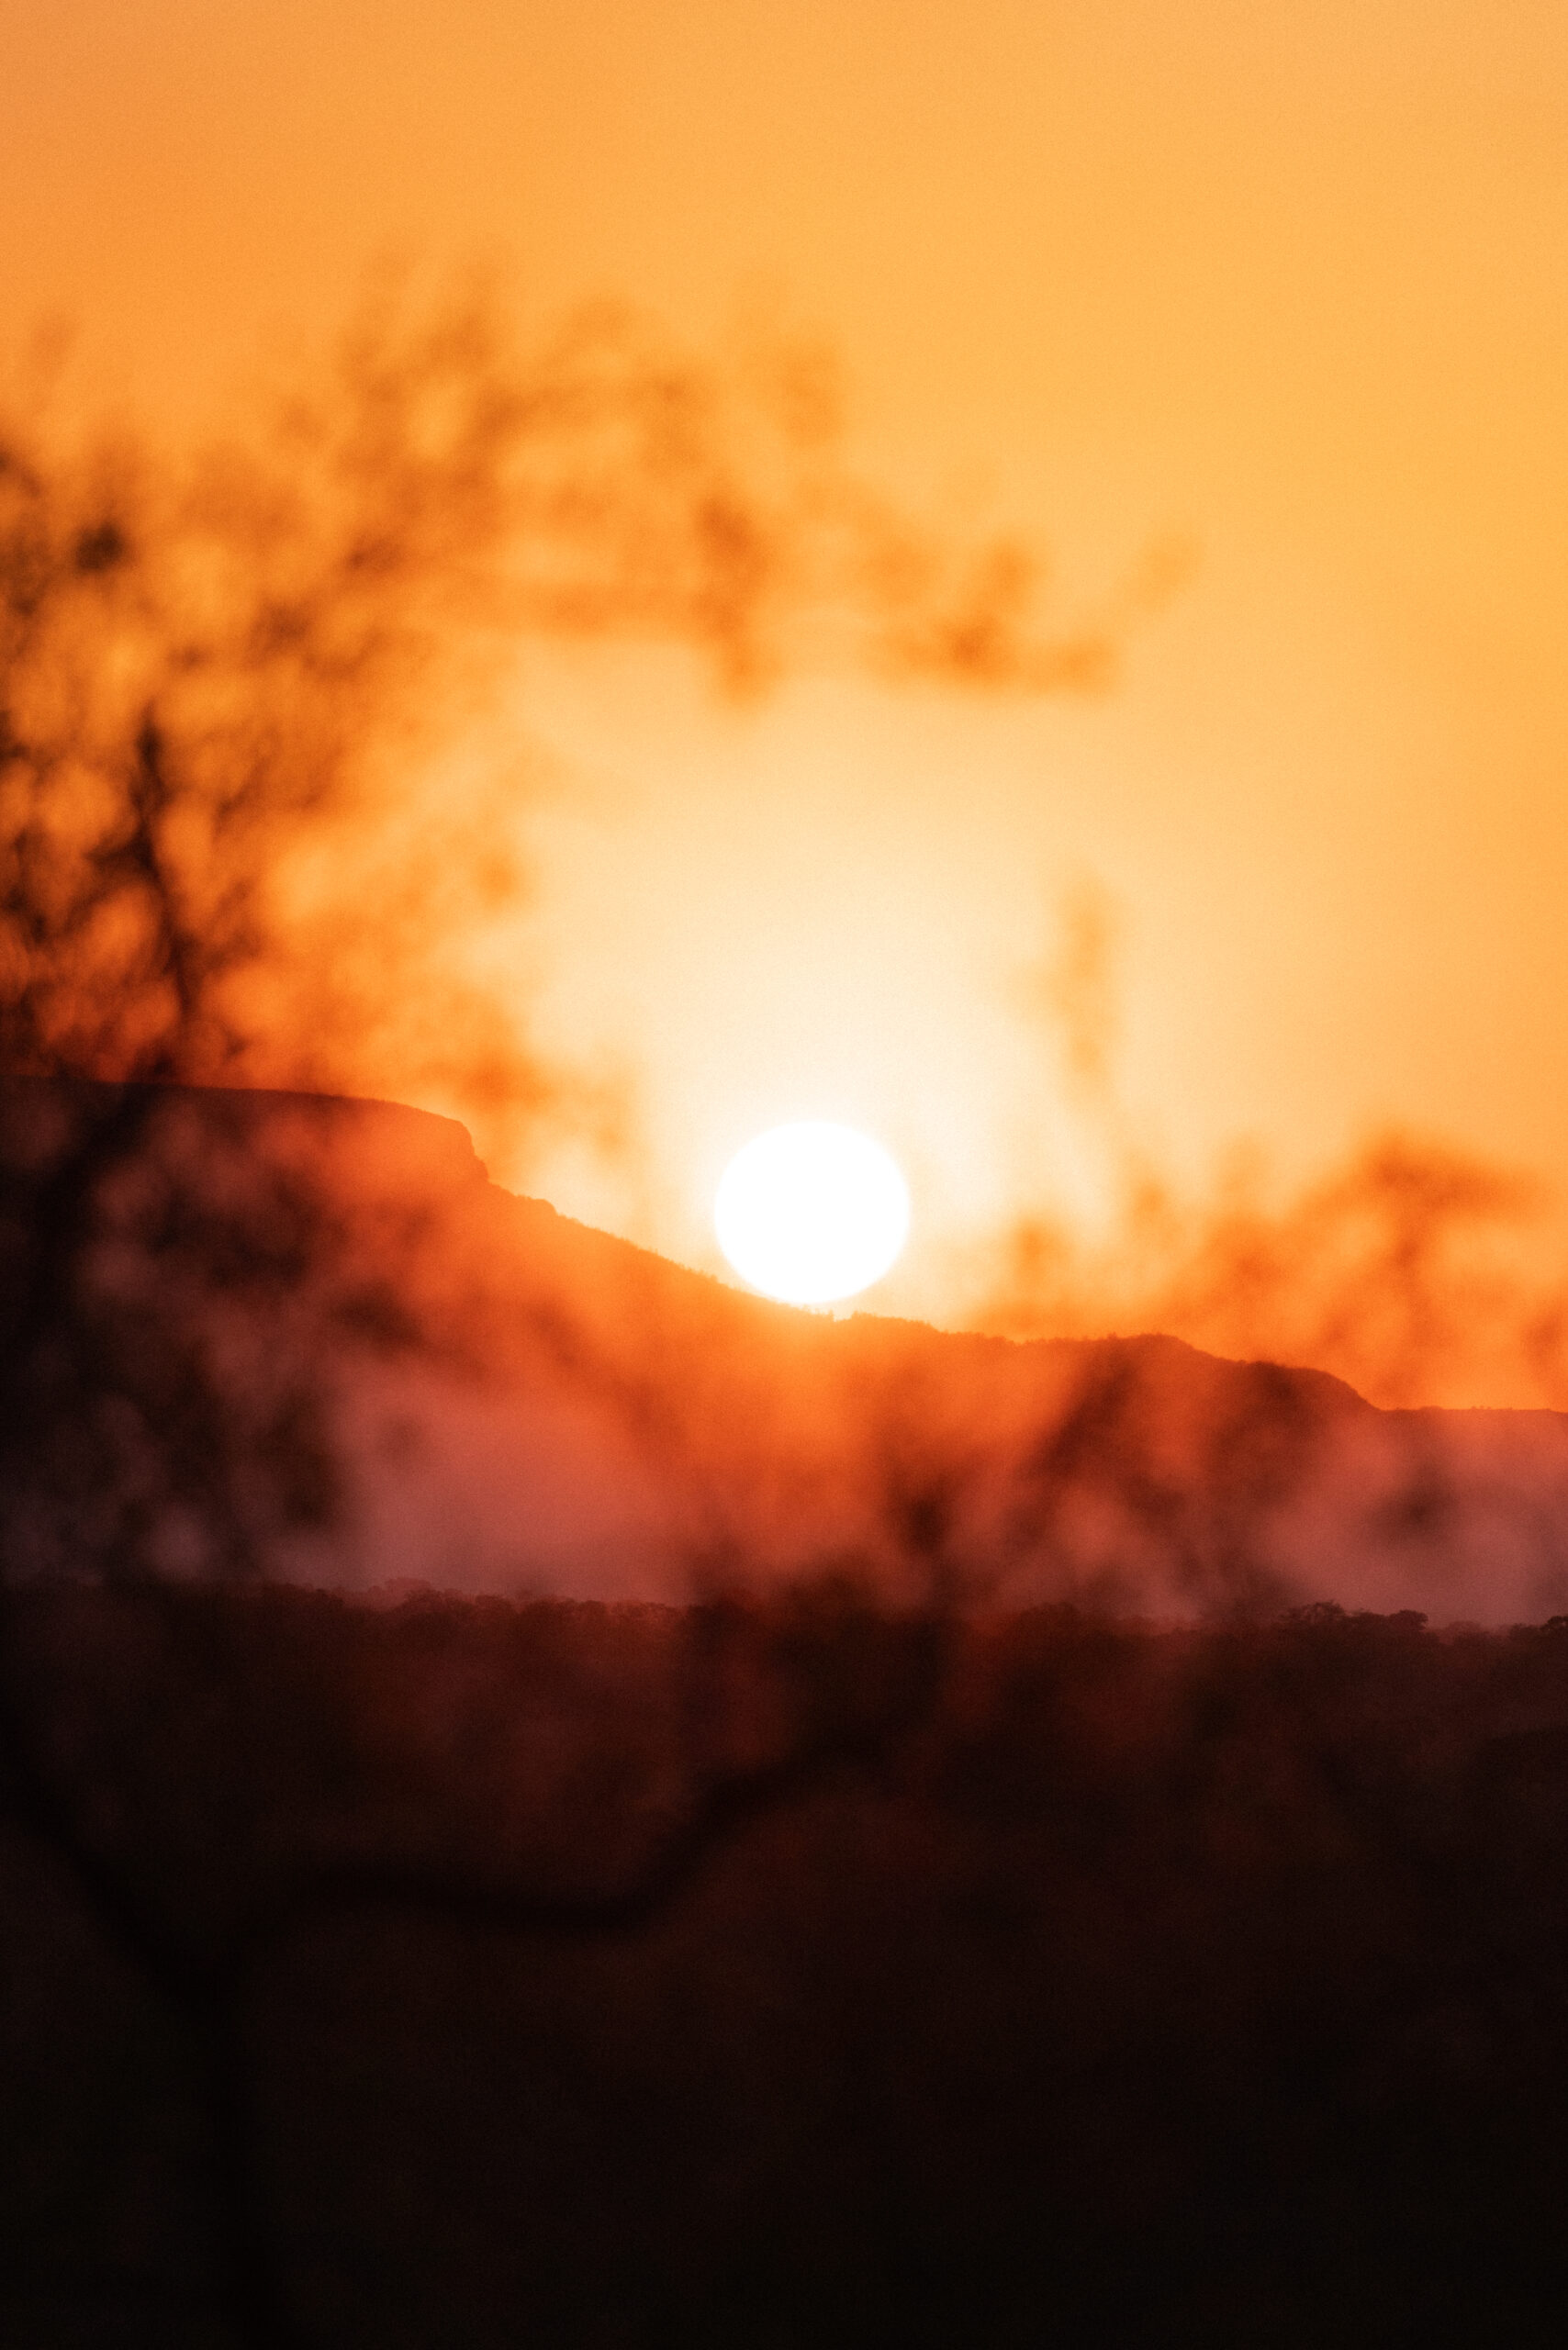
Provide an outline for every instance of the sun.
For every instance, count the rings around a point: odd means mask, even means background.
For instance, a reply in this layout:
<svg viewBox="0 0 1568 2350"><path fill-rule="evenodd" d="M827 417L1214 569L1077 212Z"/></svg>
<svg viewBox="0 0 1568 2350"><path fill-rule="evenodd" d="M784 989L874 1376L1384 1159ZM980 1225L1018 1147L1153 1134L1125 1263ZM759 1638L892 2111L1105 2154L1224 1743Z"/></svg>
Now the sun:
<svg viewBox="0 0 1568 2350"><path fill-rule="evenodd" d="M777 1300L796 1304L826 1304L858 1293L886 1274L904 1246L910 1221L909 1193L898 1167L880 1145L851 1128L821 1120L783 1125L756 1137L736 1153L721 1181L713 1207L717 1237L729 1264L751 1285Z"/></svg>

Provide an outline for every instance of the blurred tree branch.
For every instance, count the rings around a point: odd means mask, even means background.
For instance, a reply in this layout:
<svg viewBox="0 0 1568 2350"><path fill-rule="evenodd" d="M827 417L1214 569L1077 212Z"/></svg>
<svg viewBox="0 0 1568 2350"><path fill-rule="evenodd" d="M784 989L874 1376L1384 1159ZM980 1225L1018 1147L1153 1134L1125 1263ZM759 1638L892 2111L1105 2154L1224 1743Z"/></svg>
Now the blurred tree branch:
<svg viewBox="0 0 1568 2350"><path fill-rule="evenodd" d="M847 466L834 373L819 349L778 341L729 368L696 359L626 311L598 308L521 352L486 297L458 297L420 318L391 293L367 303L322 386L290 393L250 439L165 464L123 436L73 446L35 417L0 420L0 1076L363 1091L367 1063L401 1096L439 1093L520 1126L604 1115L591 1087L540 1053L522 1008L470 974L453 947L521 888L504 790L437 819L409 789L422 759L531 640L653 641L690 648L722 692L751 693L801 661L846 661L877 674L1031 691L1085 682L1103 667L1105 641L1038 625L1033 558L1013 542L963 548L919 527ZM49 1147L8 1137L10 1201L0 1377L12 1477L62 1404L62 1368L136 1421L144 1461L169 1438L230 1555L243 1465L196 1394L218 1368L211 1331L187 1322L177 1371L172 1292L159 1344L116 1345L102 1241L118 1261L153 1237L194 1292L201 1249L224 1249L214 1214L170 1216L167 1201L197 1177L154 1151L163 1207L110 1180L139 1156L154 1098L78 1094ZM292 1216L297 1272L332 1220L294 1173L291 1197L233 1198L228 1253L270 1268L276 1302L294 1276L261 1236ZM271 1425L311 1420L304 1370ZM137 1352L162 1358L163 1387L137 1397ZM209 1464L230 1456L225 1500Z"/></svg>
<svg viewBox="0 0 1568 2350"><path fill-rule="evenodd" d="M319 1868L264 1899L220 1948L188 1948L105 1854L48 1748L53 1699L18 1642L17 1606L29 1582L91 1574L155 1591L162 1575L254 1581L288 1528L330 1520L346 1504L328 1382L313 1349L322 1311L370 1349L442 1343L415 1318L353 1312L343 1203L306 1156L257 1158L243 1119L182 1119L177 1087L352 1087L370 1035L400 1092L437 1091L530 1120L582 1111L583 1088L540 1054L524 1018L462 973L446 945L520 886L498 800L423 838L408 819L407 781L451 719L501 677L525 641L656 642L689 648L723 694L753 694L802 662L846 663L883 677L1038 692L1100 682L1110 656L1105 632L1040 625L1036 558L1012 537L962 548L915 524L846 464L832 375L816 351L759 351L738 374L694 359L624 312L596 310L521 355L486 301L457 300L420 319L389 298L366 307L325 386L288 397L258 435L170 466L125 436L73 445L29 414L0 418L0 1748L9 1817L65 1864L102 1930L183 2022L213 2146L219 2297L234 2339L257 2345L297 2341L271 2237L245 2024L252 1958L312 1906L393 1901L543 1932L610 1932L647 1919L725 1840L832 1768L877 1766L923 1719L940 1681L946 1601L936 1590L881 1682L841 1662L871 1655L854 1594L777 1629L801 1686L767 1749L695 1758L681 1813L621 1882L576 1893L425 1865ZM729 1652L757 1626L715 1602L695 1616L688 1721L711 1745ZM922 1561L937 1540L913 1497L907 1521Z"/></svg>

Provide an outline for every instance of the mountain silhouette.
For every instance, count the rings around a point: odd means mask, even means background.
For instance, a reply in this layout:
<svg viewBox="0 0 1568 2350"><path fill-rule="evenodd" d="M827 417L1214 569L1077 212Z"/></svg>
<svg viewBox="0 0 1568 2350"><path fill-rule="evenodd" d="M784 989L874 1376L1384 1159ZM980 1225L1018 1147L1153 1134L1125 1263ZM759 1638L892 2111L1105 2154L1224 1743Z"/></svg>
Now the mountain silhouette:
<svg viewBox="0 0 1568 2350"><path fill-rule="evenodd" d="M1225 1360L1159 1334L1020 1343L859 1313L839 1319L756 1298L492 1184L457 1122L395 1104L304 1094L170 1087L149 1091L13 1078L0 1087L9 1261L51 1176L115 1106L135 1099L137 1159L178 1172L183 1198L221 1201L259 1172L310 1205L309 1235L267 1286L228 1260L202 1306L230 1354L249 1316L321 1383L350 1506L283 1542L271 1563L293 1581L359 1588L414 1580L450 1589L610 1599L686 1599L696 1588L845 1570L897 1592L935 1575L975 1607L1072 1600L1162 1620L1331 1601L1348 1608L1492 1622L1538 1620L1568 1604L1568 1416L1539 1411L1382 1410L1315 1369ZM168 1209L137 1227L153 1299L191 1291L180 1232Z"/></svg>

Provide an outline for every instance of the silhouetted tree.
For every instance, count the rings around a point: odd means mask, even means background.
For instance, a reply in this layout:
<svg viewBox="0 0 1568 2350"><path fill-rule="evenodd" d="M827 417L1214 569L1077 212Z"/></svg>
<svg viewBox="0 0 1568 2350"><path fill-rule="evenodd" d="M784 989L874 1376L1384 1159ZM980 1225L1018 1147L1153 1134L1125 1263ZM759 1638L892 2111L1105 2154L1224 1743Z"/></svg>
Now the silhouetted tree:
<svg viewBox="0 0 1568 2350"><path fill-rule="evenodd" d="M324 1505L333 1480L306 1383L281 1382L232 1442L197 1393L217 1370L211 1330L177 1339L171 1295L118 1347L110 1327L123 1309L91 1233L97 1219L115 1261L153 1241L163 1265L281 1295L314 1259L308 1172L301 1165L221 1208L191 1196L200 1144L174 1138L147 1086L234 1084L348 1091L440 1091L519 1123L585 1111L584 1089L538 1053L520 1010L466 978L453 945L519 887L505 801L465 806L445 828L408 786L440 729L529 638L654 639L691 647L724 691L751 691L799 659L846 658L876 672L1041 689L1094 678L1109 658L1103 633L1050 634L1034 625L1031 563L1013 542L963 550L920 531L845 467L832 373L812 350L762 352L741 376L695 362L623 314L596 312L520 357L484 303L459 304L422 323L373 306L346 341L330 386L285 401L264 435L174 469L124 441L68 450L24 417L0 425L0 1075L111 1080L120 1092L7 1097L4 1407L9 1565L67 1490L73 1561L88 1557L84 1496L135 1490L137 1507L100 1528L99 1564L152 1538L157 1471L178 1456L185 1502L230 1559L262 1535L260 1483L282 1516ZM66 1377L77 1382L78 1451L68 1472L52 1456Z"/></svg>
<svg viewBox="0 0 1568 2350"><path fill-rule="evenodd" d="M162 1897L134 1850L103 1833L61 1738L73 1666L26 1638L30 1599L62 1577L129 1586L174 1639L217 1637L170 1581L258 1582L283 1535L348 1507L320 1333L364 1350L440 1348L458 1341L359 1262L319 1125L297 1101L384 1076L388 1091L439 1091L521 1122L584 1113L587 1094L443 950L519 887L501 803L423 833L404 786L440 728L532 638L656 641L690 647L724 693L750 693L801 659L846 659L877 674L1036 690L1095 682L1109 658L1105 633L1041 631L1028 551L1013 540L961 550L916 527L844 464L831 375L815 352L761 353L741 384L621 314L595 313L520 358L484 304L459 304L421 323L374 306L347 341L330 386L286 400L263 435L172 467L125 438L71 447L25 414L0 424L0 1773L11 1823L64 1867L97 1924L182 2034L210 2146L214 2294L231 2338L258 2346L304 2339L282 2276L250 2035L258 1970L303 1919L345 1904L389 1905L558 1936L604 1933L644 1920L736 1830L846 1762L867 1764L909 1736L931 1703L944 1655L940 1608L873 1638L852 1583L793 1596L777 1622L714 1600L693 1613L680 1652L673 1790L611 1868L572 1885L538 1869L337 1853L247 1875L218 1921ZM761 1742L749 1713L729 1732L722 1698L781 1647L798 1667ZM192 1091L266 1088L294 1142L263 1148L244 1099ZM903 1494L913 1552L936 1557L932 1510ZM402 1201L403 1237L418 1246L418 1201Z"/></svg>

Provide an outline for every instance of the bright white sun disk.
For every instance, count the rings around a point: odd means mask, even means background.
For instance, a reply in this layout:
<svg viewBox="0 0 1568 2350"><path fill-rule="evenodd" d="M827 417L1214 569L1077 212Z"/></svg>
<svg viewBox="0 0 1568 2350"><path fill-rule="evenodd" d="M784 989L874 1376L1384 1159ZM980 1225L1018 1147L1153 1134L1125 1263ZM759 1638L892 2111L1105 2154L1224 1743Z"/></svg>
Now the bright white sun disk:
<svg viewBox="0 0 1568 2350"><path fill-rule="evenodd" d="M777 1127L748 1143L730 1163L718 1188L714 1214L719 1243L731 1266L750 1284L776 1299L796 1304L828 1304L857 1294L881 1277L900 1255L909 1230L911 1203L897 1164L879 1145L852 1129L824 1121L807 1121Z"/></svg>

